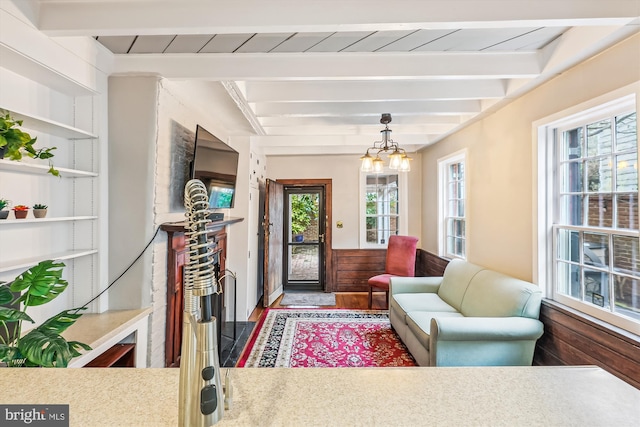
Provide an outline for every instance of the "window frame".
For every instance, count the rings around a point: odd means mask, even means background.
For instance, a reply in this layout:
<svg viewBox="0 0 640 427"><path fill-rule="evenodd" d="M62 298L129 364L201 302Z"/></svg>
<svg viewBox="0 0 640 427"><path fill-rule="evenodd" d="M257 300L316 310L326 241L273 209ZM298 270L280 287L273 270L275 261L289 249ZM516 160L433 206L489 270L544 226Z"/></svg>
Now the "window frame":
<svg viewBox="0 0 640 427"><path fill-rule="evenodd" d="M580 230L580 243L584 233L599 232L609 235L640 236L640 230L634 230L619 228L614 224L610 227L600 228L586 224L575 226L554 223L560 203L556 199L560 193L555 184L560 177L556 165L561 163L559 157L559 149L556 139L561 137L564 130L571 129L631 111L639 112L636 100L640 94L640 81L534 122L532 127L534 142L534 178L533 183L534 207L534 223L538 226L534 229L533 248L534 258L533 262L534 280L541 288L545 297L612 325L636 334L640 333L640 322L561 293L554 288L554 281L558 252L558 245L556 229ZM583 265L584 257L583 250L580 250L579 264ZM610 262L607 269L614 271ZM615 194L616 190L612 187L611 194ZM615 174L615 167L611 172ZM610 293L609 298L614 298Z"/></svg>
<svg viewBox="0 0 640 427"><path fill-rule="evenodd" d="M452 259L456 258L466 260L469 255L469 207L469 200L468 177L469 173L468 156L468 149L463 149L442 158L438 159L438 250L441 257ZM463 197L464 207L464 216L454 218L464 220L464 253L462 256L449 251L447 245L447 221L450 217L448 213L449 187L449 176L448 171L450 166L457 163L462 163L464 166L463 185L464 189Z"/></svg>
<svg viewBox="0 0 640 427"><path fill-rule="evenodd" d="M401 236L408 234L408 180L407 173L385 167L381 173L377 174L373 172L359 172L359 212L358 216L359 220L359 247L363 249L383 249L387 247L388 241L383 244L367 242L366 217L367 219L366 208L366 199L367 175L398 175L398 217L399 223L398 232Z"/></svg>

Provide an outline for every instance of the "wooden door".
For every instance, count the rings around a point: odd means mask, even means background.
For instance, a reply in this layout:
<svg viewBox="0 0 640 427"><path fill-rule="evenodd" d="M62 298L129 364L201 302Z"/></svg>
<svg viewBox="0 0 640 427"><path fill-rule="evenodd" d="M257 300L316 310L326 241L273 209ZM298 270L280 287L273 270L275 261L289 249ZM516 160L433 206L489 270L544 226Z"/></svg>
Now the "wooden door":
<svg viewBox="0 0 640 427"><path fill-rule="evenodd" d="M284 185L271 180L267 180L266 187L265 213L263 222L265 247L264 268L264 282L263 305L268 308L283 292L283 215Z"/></svg>

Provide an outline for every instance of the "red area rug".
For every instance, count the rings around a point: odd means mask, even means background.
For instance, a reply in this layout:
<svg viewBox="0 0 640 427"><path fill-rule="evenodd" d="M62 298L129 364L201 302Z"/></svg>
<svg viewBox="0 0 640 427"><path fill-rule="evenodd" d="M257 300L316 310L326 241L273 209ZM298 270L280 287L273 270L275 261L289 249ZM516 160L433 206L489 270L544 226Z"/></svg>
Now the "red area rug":
<svg viewBox="0 0 640 427"><path fill-rule="evenodd" d="M259 321L237 365L239 367L383 367L416 366L415 362L390 325L387 313L378 311L333 309L266 309Z"/></svg>

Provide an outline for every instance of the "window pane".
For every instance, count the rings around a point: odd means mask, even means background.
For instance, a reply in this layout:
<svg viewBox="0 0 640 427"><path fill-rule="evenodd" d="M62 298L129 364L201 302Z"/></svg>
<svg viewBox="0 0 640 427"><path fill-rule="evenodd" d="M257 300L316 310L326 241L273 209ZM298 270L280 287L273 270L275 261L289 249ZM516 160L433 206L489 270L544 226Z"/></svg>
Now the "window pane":
<svg viewBox="0 0 640 427"><path fill-rule="evenodd" d="M602 158L587 161L587 191L592 192L610 192L612 189L612 169L611 158L608 157Z"/></svg>
<svg viewBox="0 0 640 427"><path fill-rule="evenodd" d="M447 242L447 248L446 252L449 254L455 254L455 238L451 236L448 236L446 240Z"/></svg>
<svg viewBox="0 0 640 427"><path fill-rule="evenodd" d="M579 158L582 157L582 143L583 127L570 130L563 133L561 152L561 161Z"/></svg>
<svg viewBox="0 0 640 427"><path fill-rule="evenodd" d="M584 232L584 264L600 267L606 267L609 263L609 235L597 233L592 233Z"/></svg>
<svg viewBox="0 0 640 427"><path fill-rule="evenodd" d="M465 216L464 207L464 200L460 200L458 204L458 211L457 213L459 217L463 217Z"/></svg>
<svg viewBox="0 0 640 427"><path fill-rule="evenodd" d="M607 119L591 124L587 125L587 154L589 157L611 153L612 143L611 120Z"/></svg>
<svg viewBox="0 0 640 427"><path fill-rule="evenodd" d="M616 191L638 191L637 155L637 152L625 154L616 156Z"/></svg>
<svg viewBox="0 0 640 427"><path fill-rule="evenodd" d="M450 216L459 216L457 215L458 211L458 202L455 200L453 200L448 202L448 211L447 215Z"/></svg>
<svg viewBox="0 0 640 427"><path fill-rule="evenodd" d="M637 273L640 271L640 264L639 251L640 247L638 237L623 236L613 235L613 264L614 270L630 274Z"/></svg>
<svg viewBox="0 0 640 427"><path fill-rule="evenodd" d="M628 229L638 229L638 211L639 207L638 202L638 193L630 193L628 194L620 194L616 195L617 207L616 205L617 213L617 227Z"/></svg>
<svg viewBox="0 0 640 427"><path fill-rule="evenodd" d="M573 192L584 192L583 179L584 181L583 165L582 161L575 162L565 163L561 165L561 186L560 191L564 193Z"/></svg>
<svg viewBox="0 0 640 427"><path fill-rule="evenodd" d="M580 299L580 267L562 262L557 262L557 291L563 294Z"/></svg>
<svg viewBox="0 0 640 427"><path fill-rule="evenodd" d="M638 279L614 275L615 302L614 311L617 313L640 320L640 280Z"/></svg>
<svg viewBox="0 0 640 427"><path fill-rule="evenodd" d="M561 196L559 201L560 217L559 223L569 225L583 225L583 203L584 197L581 195L568 195L564 196Z"/></svg>
<svg viewBox="0 0 640 427"><path fill-rule="evenodd" d="M612 195L607 194L605 195L591 195L587 196L588 202L588 225L592 226L611 227L613 223L612 220L613 216Z"/></svg>
<svg viewBox="0 0 640 427"><path fill-rule="evenodd" d="M637 150L637 116L635 112L621 116L616 117L616 137L617 141L616 146L617 151L633 150Z"/></svg>
<svg viewBox="0 0 640 427"><path fill-rule="evenodd" d="M609 298L609 274L607 273L586 268L584 269L585 279L585 294L584 301L603 307L607 307L610 305Z"/></svg>
<svg viewBox="0 0 640 427"><path fill-rule="evenodd" d="M456 238L456 249L455 254L460 256L464 254L464 240L461 238Z"/></svg>
<svg viewBox="0 0 640 427"><path fill-rule="evenodd" d="M559 229L557 242L558 246L558 259L568 261L579 262L580 257L579 250L579 233L576 231L572 231L561 229Z"/></svg>

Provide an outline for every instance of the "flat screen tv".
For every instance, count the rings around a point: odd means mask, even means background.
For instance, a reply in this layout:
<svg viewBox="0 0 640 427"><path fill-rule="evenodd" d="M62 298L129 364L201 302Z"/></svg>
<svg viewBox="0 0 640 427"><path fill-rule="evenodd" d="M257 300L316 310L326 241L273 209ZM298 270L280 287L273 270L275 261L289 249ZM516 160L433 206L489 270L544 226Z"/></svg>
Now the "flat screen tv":
<svg viewBox="0 0 640 427"><path fill-rule="evenodd" d="M209 198L209 209L233 208L234 204L239 153L226 144L199 125L197 125L195 138L194 153L191 177L202 181L207 189Z"/></svg>

